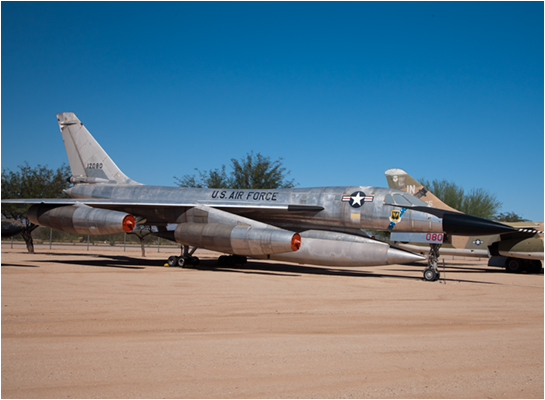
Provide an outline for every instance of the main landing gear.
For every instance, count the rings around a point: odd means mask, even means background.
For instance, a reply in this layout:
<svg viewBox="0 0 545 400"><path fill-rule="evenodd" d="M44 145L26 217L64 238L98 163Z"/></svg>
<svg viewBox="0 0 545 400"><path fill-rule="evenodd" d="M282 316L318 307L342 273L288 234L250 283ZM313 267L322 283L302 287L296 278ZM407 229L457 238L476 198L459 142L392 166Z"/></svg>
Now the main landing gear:
<svg viewBox="0 0 545 400"><path fill-rule="evenodd" d="M525 271L529 273L540 273L542 270L542 264L540 260L531 260L512 258L507 258L505 265L506 271L510 273L521 273Z"/></svg>
<svg viewBox="0 0 545 400"><path fill-rule="evenodd" d="M190 251L188 246L182 244L182 254L179 256L170 256L167 261L169 266L174 266L185 267L190 265L195 266L199 266L200 262L199 258L191 255L198 249L195 247Z"/></svg>
<svg viewBox="0 0 545 400"><path fill-rule="evenodd" d="M440 278L440 274L438 268L438 261L440 244L430 244L430 252L428 258L428 266L423 272L424 280L429 281L435 281Z"/></svg>
<svg viewBox="0 0 545 400"><path fill-rule="evenodd" d="M182 254L179 256L170 256L167 261L168 266L175 266L182 267L193 266L197 266L201 263L198 257L194 257L193 255L197 248L195 247L190 250L189 246L182 245ZM243 264L247 263L247 257L243 256L233 255L221 255L218 260L218 264L222 266L231 266Z"/></svg>

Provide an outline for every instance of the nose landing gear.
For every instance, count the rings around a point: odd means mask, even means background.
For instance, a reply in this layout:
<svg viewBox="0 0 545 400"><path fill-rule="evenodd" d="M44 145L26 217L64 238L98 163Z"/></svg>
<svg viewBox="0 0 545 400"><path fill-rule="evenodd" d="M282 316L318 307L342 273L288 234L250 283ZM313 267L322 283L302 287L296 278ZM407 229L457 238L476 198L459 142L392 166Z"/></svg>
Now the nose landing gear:
<svg viewBox="0 0 545 400"><path fill-rule="evenodd" d="M440 244L430 244L430 251L428 259L428 266L423 272L423 276L424 280L429 281L435 281L440 278L440 274L438 268L438 261Z"/></svg>

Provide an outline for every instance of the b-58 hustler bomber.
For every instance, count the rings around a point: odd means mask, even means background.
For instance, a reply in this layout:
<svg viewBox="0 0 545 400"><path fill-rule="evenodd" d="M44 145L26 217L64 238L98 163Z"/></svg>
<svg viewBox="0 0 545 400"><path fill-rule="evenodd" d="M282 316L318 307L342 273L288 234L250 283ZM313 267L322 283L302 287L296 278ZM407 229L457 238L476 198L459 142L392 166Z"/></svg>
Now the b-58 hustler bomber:
<svg viewBox="0 0 545 400"><path fill-rule="evenodd" d="M220 257L220 263L245 261L247 257L329 266L367 266L406 263L423 260L422 256L368 237L362 230L421 232L425 234L455 233L461 235L500 233L514 229L506 225L471 216L434 209L415 197L399 190L364 186L300 188L260 190L183 188L143 185L130 179L121 171L79 120L73 112L57 114L72 174L70 181L74 186L64 191L71 199L26 199L2 200L2 202L33 204L28 211L28 219L33 223L71 233L97 235L130 232L138 222L156 227L158 236L172 240L182 245L182 255L169 257L168 265L198 264L198 259L193 256L195 250L201 248L228 254Z"/></svg>

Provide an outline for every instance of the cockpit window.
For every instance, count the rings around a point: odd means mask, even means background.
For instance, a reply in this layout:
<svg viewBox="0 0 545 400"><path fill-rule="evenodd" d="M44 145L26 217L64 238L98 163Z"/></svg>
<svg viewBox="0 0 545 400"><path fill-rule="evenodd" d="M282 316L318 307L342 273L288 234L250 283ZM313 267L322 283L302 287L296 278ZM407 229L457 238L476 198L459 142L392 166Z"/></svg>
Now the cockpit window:
<svg viewBox="0 0 545 400"><path fill-rule="evenodd" d="M409 201L415 206L419 206L428 207L428 204L421 200L411 195L406 194L402 196Z"/></svg>
<svg viewBox="0 0 545 400"><path fill-rule="evenodd" d="M410 206L412 205L411 202L406 199L400 194L394 194L394 197L393 195L396 204L402 206Z"/></svg>

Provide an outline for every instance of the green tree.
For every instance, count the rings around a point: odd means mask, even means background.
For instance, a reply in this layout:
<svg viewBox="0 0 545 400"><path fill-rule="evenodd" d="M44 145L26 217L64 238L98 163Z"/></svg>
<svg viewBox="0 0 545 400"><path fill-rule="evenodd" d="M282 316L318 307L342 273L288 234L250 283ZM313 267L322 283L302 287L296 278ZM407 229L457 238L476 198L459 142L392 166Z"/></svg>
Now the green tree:
<svg viewBox="0 0 545 400"><path fill-rule="evenodd" d="M68 179L70 175L70 170L68 166L64 164L56 170L50 169L45 166L38 165L33 168L26 161L24 166L18 166L19 171L15 172L8 169L2 169L1 194L3 199L38 198L56 198L67 197L62 191L69 187ZM38 226L27 220L27 212L31 205L19 204L7 204L2 204L2 208L1 212L3 217L20 221L24 224L25 228L21 234L26 243L28 252L34 254L34 247L32 237L32 233Z"/></svg>
<svg viewBox="0 0 545 400"><path fill-rule="evenodd" d="M504 213L502 212L495 216L495 220L503 222L525 222L530 220L526 219L525 219L520 216L514 212L508 212Z"/></svg>
<svg viewBox="0 0 545 400"><path fill-rule="evenodd" d="M194 187L246 189L290 188L295 186L294 180L287 180L287 176L290 172L285 169L282 165L282 158L272 161L270 157L266 157L259 153L255 154L252 152L239 160L231 159L231 172L227 174L225 165L219 168L209 171L202 171L195 169L199 176L193 175L185 175L181 178L174 177L178 186L185 187Z"/></svg>
<svg viewBox="0 0 545 400"><path fill-rule="evenodd" d="M221 169L217 169L208 171L201 171L196 168L194 169L197 171L198 177L195 175L185 175L181 178L174 177L177 185L181 187L202 188L230 188L230 183L225 170L226 168L224 164Z"/></svg>
<svg viewBox="0 0 545 400"><path fill-rule="evenodd" d="M449 182L445 180L434 180L431 182L425 179L420 179L421 184L447 205L461 212L472 215L488 219L494 219L502 204L501 202L497 200L496 195L490 193L486 190L481 188L473 189L466 195L464 189L453 182Z"/></svg>
<svg viewBox="0 0 545 400"><path fill-rule="evenodd" d="M132 231L127 234L137 236L140 241L141 249L141 253L142 257L145 257L145 243L150 242L151 240L152 231L151 226L145 225L137 225L137 227Z"/></svg>

